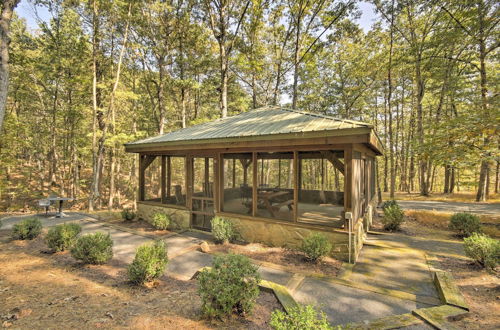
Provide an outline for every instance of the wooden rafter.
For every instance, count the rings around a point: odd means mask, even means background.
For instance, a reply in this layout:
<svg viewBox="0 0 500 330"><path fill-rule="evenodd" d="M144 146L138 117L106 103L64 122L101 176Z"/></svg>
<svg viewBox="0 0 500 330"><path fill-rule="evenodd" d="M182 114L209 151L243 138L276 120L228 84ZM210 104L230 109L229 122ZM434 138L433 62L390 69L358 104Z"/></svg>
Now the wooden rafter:
<svg viewBox="0 0 500 330"><path fill-rule="evenodd" d="M336 168L344 175L345 175L345 167L343 162L336 156L334 152L330 151L321 151L321 153L325 159L326 159L331 162L332 165Z"/></svg>

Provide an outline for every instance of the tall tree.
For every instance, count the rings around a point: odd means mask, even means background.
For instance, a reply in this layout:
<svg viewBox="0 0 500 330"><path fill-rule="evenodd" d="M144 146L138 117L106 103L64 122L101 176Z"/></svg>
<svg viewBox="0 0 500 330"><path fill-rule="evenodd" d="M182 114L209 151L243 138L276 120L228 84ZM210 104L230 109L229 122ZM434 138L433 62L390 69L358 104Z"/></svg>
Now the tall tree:
<svg viewBox="0 0 500 330"><path fill-rule="evenodd" d="M218 44L219 48L219 60L220 88L219 93L220 97L219 104L221 118L227 117L228 113L228 104L227 95L228 97L229 63L231 55L234 48L234 44L239 33L245 16L248 9L251 4L251 1L242 2L234 0L205 0L205 6L209 25Z"/></svg>
<svg viewBox="0 0 500 330"><path fill-rule="evenodd" d="M9 79L9 45L10 41L9 36L10 25L14 9L16 7L20 0L4 0L1 5L0 22L0 132L2 130L8 91Z"/></svg>

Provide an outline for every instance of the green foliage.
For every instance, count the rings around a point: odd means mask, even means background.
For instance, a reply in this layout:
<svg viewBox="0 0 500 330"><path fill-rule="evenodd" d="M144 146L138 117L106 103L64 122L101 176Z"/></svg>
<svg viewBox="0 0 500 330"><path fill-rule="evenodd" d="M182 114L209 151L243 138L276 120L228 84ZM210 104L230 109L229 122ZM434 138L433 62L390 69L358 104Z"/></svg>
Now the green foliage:
<svg viewBox="0 0 500 330"><path fill-rule="evenodd" d="M45 240L49 248L56 252L63 251L71 248L76 240L77 235L81 232L82 229L80 225L75 223L69 223L67 224L63 224L53 227L49 230Z"/></svg>
<svg viewBox="0 0 500 330"><path fill-rule="evenodd" d="M215 256L212 268L203 270L198 277L199 287L198 291L202 301L202 311L205 316L210 318L227 316L234 312L241 315L251 312L259 292L258 284L260 281L260 276L257 270L257 266L253 265L247 257L240 255L228 254L230 255Z"/></svg>
<svg viewBox="0 0 500 330"><path fill-rule="evenodd" d="M14 239L27 240L31 240L37 237L41 233L42 229L42 224L40 220L34 217L25 219L18 223L13 226L12 232L12 236Z"/></svg>
<svg viewBox="0 0 500 330"><path fill-rule="evenodd" d="M384 211L387 207L388 207L396 205L398 205L396 200L387 200L389 201L385 201L382 205L383 206L381 206Z"/></svg>
<svg viewBox="0 0 500 330"><path fill-rule="evenodd" d="M133 210L126 208L128 209L123 209L121 212L122 219L125 221L130 221L135 219L136 215L136 214Z"/></svg>
<svg viewBox="0 0 500 330"><path fill-rule="evenodd" d="M334 329L330 325L324 312L318 311L311 305L306 305L294 308L288 313L277 310L274 311L271 316L270 326L275 330L325 330Z"/></svg>
<svg viewBox="0 0 500 330"><path fill-rule="evenodd" d="M383 209L384 214L381 220L383 224L385 230L394 231L399 230L401 225L404 221L404 212L397 203L396 204L390 205Z"/></svg>
<svg viewBox="0 0 500 330"><path fill-rule="evenodd" d="M332 248L332 244L329 241L326 236L320 233L313 233L304 239L301 246L300 250L305 253L308 259L315 262L319 261L320 259L329 254Z"/></svg>
<svg viewBox="0 0 500 330"><path fill-rule="evenodd" d="M113 256L113 249L112 251L113 242L109 234L105 234L100 232L95 232L97 233L83 235L79 238L71 249L71 253L74 258L82 261L88 264L101 264L105 263L110 260Z"/></svg>
<svg viewBox="0 0 500 330"><path fill-rule="evenodd" d="M474 260L479 264L484 267L489 269L493 269L500 264L500 240L491 238L486 235L478 233L473 233L470 237L464 238L464 250L467 256Z"/></svg>
<svg viewBox="0 0 500 330"><path fill-rule="evenodd" d="M212 232L214 239L217 243L223 243L228 242L234 239L235 233L233 225L229 220L221 217L216 216L212 220L211 225L212 223Z"/></svg>
<svg viewBox="0 0 500 330"><path fill-rule="evenodd" d="M154 227L160 230L166 230L170 224L171 221L170 216L164 213L163 213L158 212L153 214L152 218L151 223Z"/></svg>
<svg viewBox="0 0 500 330"><path fill-rule="evenodd" d="M133 262L128 267L128 276L130 281L137 284L142 284L153 280L162 276L165 270L168 260L165 242L157 239L153 244L144 244L138 248Z"/></svg>
<svg viewBox="0 0 500 330"><path fill-rule="evenodd" d="M479 217L473 214L463 212L463 213L454 213L450 219L449 228L457 232L459 236L464 237L468 237L475 233L481 233L481 228L480 221Z"/></svg>

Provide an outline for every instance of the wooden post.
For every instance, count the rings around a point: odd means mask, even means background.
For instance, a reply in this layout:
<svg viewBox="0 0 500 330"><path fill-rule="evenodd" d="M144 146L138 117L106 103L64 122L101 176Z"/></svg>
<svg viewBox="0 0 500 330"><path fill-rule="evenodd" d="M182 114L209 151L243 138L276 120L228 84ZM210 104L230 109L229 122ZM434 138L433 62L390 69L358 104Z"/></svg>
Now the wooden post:
<svg viewBox="0 0 500 330"><path fill-rule="evenodd" d="M172 168L171 156L167 156L167 176L166 180L167 185L166 194L169 199L171 196L171 173L172 171L171 166Z"/></svg>
<svg viewBox="0 0 500 330"><path fill-rule="evenodd" d="M353 160L352 158L353 154L352 145L344 149L344 212L352 212L353 208L352 203L353 181ZM345 227L347 231L347 226L345 226Z"/></svg>
<svg viewBox="0 0 500 330"><path fill-rule="evenodd" d="M223 200L223 193L224 189L222 180L223 176L223 159L221 153L216 153L214 160L215 173L214 182L214 206L215 212L220 212L223 208L222 202Z"/></svg>
<svg viewBox="0 0 500 330"><path fill-rule="evenodd" d="M278 159L278 187L281 187L281 159L282 158Z"/></svg>
<svg viewBox="0 0 500 330"><path fill-rule="evenodd" d="M187 155L185 159L185 176L186 180L185 184L186 188L186 205L189 210L193 209L192 208L192 203L191 198L193 186L192 174L193 168L193 160L191 156ZM191 219L192 221L192 216Z"/></svg>
<svg viewBox="0 0 500 330"><path fill-rule="evenodd" d="M146 156L141 154L139 156L139 190L138 197L139 201L143 201L145 197L145 186L144 188L145 182L145 177L144 160Z"/></svg>
<svg viewBox="0 0 500 330"><path fill-rule="evenodd" d="M297 223L298 213L298 209L299 187L299 170L300 172L299 164L298 151L294 151L293 154L293 164L294 186L294 192L293 197L294 201L293 214L293 221Z"/></svg>
<svg viewBox="0 0 500 330"><path fill-rule="evenodd" d="M166 203L166 179L167 173L166 156L161 156L161 201L162 203Z"/></svg>
<svg viewBox="0 0 500 330"><path fill-rule="evenodd" d="M253 170L252 174L253 174L252 195L252 216L256 217L257 209L258 198L257 191L257 173L258 169L257 164L257 153L253 151L252 156Z"/></svg>
<svg viewBox="0 0 500 330"><path fill-rule="evenodd" d="M236 158L233 158L232 167L232 188L235 188L236 184L235 182L236 172L235 165L236 167Z"/></svg>
<svg viewBox="0 0 500 330"><path fill-rule="evenodd" d="M204 190L205 197L209 196L209 178L210 180L209 173L209 159L210 158L206 157L204 159L204 186L203 190Z"/></svg>

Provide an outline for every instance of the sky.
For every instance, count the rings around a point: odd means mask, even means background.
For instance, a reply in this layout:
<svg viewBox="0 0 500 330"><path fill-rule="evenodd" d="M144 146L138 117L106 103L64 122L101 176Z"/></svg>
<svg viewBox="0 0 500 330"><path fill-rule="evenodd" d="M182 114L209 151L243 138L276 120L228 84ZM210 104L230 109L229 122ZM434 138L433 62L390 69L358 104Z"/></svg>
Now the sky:
<svg viewBox="0 0 500 330"><path fill-rule="evenodd" d="M22 18L26 19L28 27L33 30L36 30L38 26L37 21L37 14L40 19L47 21L50 17L48 11L43 7L38 6L36 7L34 6L32 1L26 0L22 0L16 9L17 14ZM365 31L369 31L376 17L373 4L364 1L359 3L359 7L362 13L362 14L358 22Z"/></svg>

